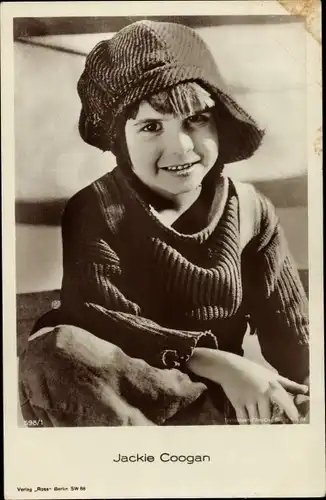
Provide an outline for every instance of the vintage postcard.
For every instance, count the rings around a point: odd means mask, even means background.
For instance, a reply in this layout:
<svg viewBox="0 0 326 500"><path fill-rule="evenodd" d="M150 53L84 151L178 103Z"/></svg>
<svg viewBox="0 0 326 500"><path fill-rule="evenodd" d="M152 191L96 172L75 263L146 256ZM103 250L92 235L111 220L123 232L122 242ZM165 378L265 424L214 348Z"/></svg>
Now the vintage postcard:
<svg viewBox="0 0 326 500"><path fill-rule="evenodd" d="M323 252L321 6L317 0L219 1L211 2L21 2L2 3L1 34L2 104L3 266L4 468L5 498L9 499L190 498L321 496L325 493Z"/></svg>

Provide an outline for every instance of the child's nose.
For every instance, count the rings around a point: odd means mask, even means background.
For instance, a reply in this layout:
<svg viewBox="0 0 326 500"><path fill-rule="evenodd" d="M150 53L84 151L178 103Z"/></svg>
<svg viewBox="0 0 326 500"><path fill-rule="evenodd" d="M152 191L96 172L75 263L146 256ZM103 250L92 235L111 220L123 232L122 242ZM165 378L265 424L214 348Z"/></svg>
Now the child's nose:
<svg viewBox="0 0 326 500"><path fill-rule="evenodd" d="M178 154L184 154L194 149L194 144L193 140L191 136L188 132L184 130L179 130L181 131L176 131L170 135L167 146L171 153Z"/></svg>

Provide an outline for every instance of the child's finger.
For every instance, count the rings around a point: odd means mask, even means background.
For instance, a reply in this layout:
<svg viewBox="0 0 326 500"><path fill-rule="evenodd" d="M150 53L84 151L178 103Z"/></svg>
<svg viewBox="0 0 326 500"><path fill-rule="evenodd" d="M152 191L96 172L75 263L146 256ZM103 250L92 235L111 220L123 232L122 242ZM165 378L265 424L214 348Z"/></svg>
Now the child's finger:
<svg viewBox="0 0 326 500"><path fill-rule="evenodd" d="M274 388L270 393L271 400L279 405L285 412L292 422L294 423L298 422L299 414L297 409L292 399L288 393L280 386L279 388Z"/></svg>
<svg viewBox="0 0 326 500"><path fill-rule="evenodd" d="M247 404L246 407L249 417L249 421L251 425L257 424L261 423L259 421L259 417L257 408L256 404Z"/></svg>
<svg viewBox="0 0 326 500"><path fill-rule="evenodd" d="M258 406L259 416L263 424L264 423L270 423L271 417L271 408L270 401L265 397L261 397L258 401Z"/></svg>
<svg viewBox="0 0 326 500"><path fill-rule="evenodd" d="M295 395L295 400L294 398L295 404L299 405L303 403L307 403L309 401L309 397L305 395L300 394L296 396Z"/></svg>
<svg viewBox="0 0 326 500"><path fill-rule="evenodd" d="M247 425L248 423L248 416L246 411L244 407L237 407L236 409L235 407L236 416L239 424L242 425Z"/></svg>
<svg viewBox="0 0 326 500"><path fill-rule="evenodd" d="M292 393L295 394L305 394L307 393L309 389L306 385L295 382L285 377L279 375L278 378L279 383L287 390Z"/></svg>

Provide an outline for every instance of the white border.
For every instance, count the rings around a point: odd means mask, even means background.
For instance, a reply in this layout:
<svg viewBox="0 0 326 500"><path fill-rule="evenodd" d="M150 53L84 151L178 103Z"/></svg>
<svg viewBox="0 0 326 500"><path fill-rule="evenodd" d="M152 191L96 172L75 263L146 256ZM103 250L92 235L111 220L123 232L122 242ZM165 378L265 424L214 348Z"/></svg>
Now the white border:
<svg viewBox="0 0 326 500"><path fill-rule="evenodd" d="M322 195L322 179L321 158L314 150L316 134L322 122L321 111L321 47L307 32L307 113L309 164L309 259L310 281L311 359L311 386L312 408L310 425L288 426L225 427L127 428L19 429L16 421L17 387L16 357L15 280L14 169L13 64L12 17L73 16L168 15L196 15L247 15L288 14L282 7L274 0L252 1L175 2L96 2L2 3L1 36L2 78L2 177L3 248L4 374L5 498L12 500L20 498L148 498L274 496L320 496L325 492L323 353L323 336ZM209 454L213 458L209 464L177 465L155 463L119 465L112 463L112 457L119 453L138 452L151 453L157 457L163 451L187 454ZM87 492L67 493L18 493L17 486L55 486L86 485Z"/></svg>

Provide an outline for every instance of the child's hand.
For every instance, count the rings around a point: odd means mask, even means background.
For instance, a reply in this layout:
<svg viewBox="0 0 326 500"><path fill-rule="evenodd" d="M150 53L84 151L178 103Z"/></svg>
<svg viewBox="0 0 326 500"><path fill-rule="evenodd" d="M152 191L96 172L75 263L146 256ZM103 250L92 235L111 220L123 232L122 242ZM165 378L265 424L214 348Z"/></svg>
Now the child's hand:
<svg viewBox="0 0 326 500"><path fill-rule="evenodd" d="M196 374L220 384L235 410L237 418L240 424L257 423L269 423L271 419L271 409L272 403L276 403L286 414L292 422L298 421L299 416L298 411L290 394L296 395L308 393L308 386L294 382L250 360L238 355L228 352L199 347L195 348L192 356L187 363L187 367Z"/></svg>
<svg viewBox="0 0 326 500"><path fill-rule="evenodd" d="M271 418L271 409L272 403L277 403L279 406L287 415L292 422L297 422L299 418L299 413L289 393L296 394L305 394L308 390L307 386L292 381L254 362L236 355L231 355L226 357L227 363L225 363L224 368L219 377L219 382L235 410L239 424L249 424L269 423Z"/></svg>

